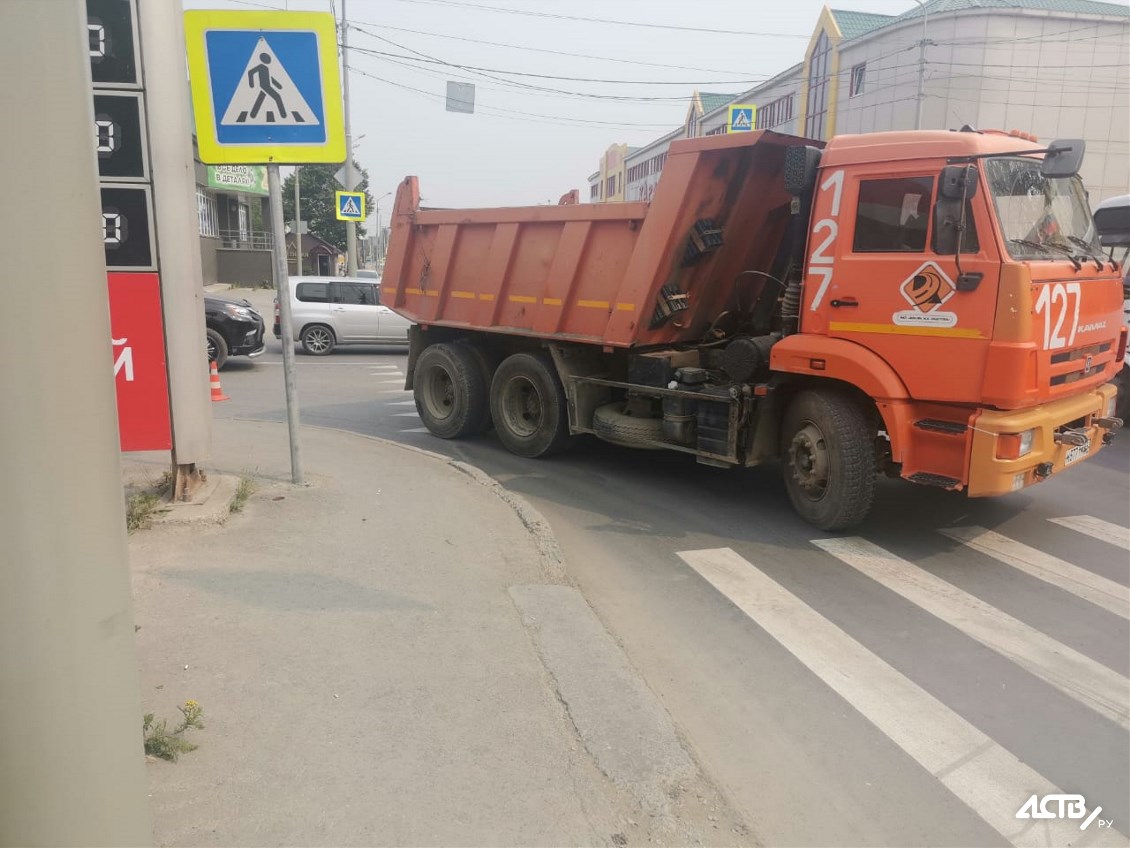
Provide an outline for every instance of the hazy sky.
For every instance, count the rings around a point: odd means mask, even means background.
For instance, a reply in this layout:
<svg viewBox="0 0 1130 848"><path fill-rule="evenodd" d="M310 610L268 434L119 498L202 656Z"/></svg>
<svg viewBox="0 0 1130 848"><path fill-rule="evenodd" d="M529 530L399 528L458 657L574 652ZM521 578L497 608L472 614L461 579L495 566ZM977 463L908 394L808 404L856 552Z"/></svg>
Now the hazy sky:
<svg viewBox="0 0 1130 848"><path fill-rule="evenodd" d="M357 161L369 170L373 197L380 198L408 174L419 175L423 199L430 206L486 206L552 203L572 187L587 197L587 176L598 168L600 154L612 143L645 144L682 123L692 90L738 93L801 60L824 0L346 0L350 24L352 121ZM185 8L282 9L342 12L342 0L183 0ZM446 80L476 83L476 114L470 115L445 112ZM893 15L913 7L913 0L844 0L834 6ZM391 197L378 204L387 211Z"/></svg>

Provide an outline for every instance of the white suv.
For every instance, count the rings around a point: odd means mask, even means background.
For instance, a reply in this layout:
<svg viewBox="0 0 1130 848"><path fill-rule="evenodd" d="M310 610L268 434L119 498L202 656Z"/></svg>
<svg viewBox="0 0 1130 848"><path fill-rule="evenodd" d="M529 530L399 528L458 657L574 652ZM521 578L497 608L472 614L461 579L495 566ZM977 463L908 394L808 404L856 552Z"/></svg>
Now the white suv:
<svg viewBox="0 0 1130 848"><path fill-rule="evenodd" d="M293 336L302 346L306 353L314 355L328 355L337 345L354 344L407 344L411 322L380 304L380 280L338 277L290 277ZM274 336L281 339L280 311L276 297L275 307Z"/></svg>

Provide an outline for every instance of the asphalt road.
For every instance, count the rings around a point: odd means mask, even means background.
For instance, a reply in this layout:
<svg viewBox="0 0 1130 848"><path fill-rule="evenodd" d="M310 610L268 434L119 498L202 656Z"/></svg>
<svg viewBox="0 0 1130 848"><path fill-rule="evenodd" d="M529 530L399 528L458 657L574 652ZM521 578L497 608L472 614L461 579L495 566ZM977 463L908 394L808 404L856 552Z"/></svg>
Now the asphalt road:
<svg viewBox="0 0 1130 848"><path fill-rule="evenodd" d="M881 481L873 515L853 536L829 539L793 515L776 468L727 471L703 467L683 455L625 450L585 438L568 454L540 462L507 454L492 434L461 442L443 442L424 431L403 383L404 350L348 347L322 359L297 355L301 421L391 439L460 458L479 467L531 501L553 525L578 586L671 714L696 756L766 845L1126 845L1130 831L1130 435L1068 474L1003 499L977 500L894 481ZM267 353L253 362L234 358L221 375L231 400L215 407L216 416L285 420L280 345L271 337ZM1015 817L1031 795L1082 794L1090 821Z"/></svg>

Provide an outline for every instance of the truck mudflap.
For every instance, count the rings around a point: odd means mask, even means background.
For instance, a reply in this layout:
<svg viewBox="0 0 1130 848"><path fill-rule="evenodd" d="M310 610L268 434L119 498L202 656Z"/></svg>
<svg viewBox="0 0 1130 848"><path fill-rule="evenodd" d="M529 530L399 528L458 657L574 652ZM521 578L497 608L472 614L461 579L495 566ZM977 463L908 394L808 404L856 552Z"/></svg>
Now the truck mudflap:
<svg viewBox="0 0 1130 848"><path fill-rule="evenodd" d="M1118 426L1117 419L1113 419L1116 388L1108 383L1086 393L1023 410L1005 411L982 411L972 422L973 433L967 493L971 497L995 496L1019 490L1042 481L1097 454L1105 445ZM1019 456L1022 435L1025 442L1030 439L1031 449Z"/></svg>

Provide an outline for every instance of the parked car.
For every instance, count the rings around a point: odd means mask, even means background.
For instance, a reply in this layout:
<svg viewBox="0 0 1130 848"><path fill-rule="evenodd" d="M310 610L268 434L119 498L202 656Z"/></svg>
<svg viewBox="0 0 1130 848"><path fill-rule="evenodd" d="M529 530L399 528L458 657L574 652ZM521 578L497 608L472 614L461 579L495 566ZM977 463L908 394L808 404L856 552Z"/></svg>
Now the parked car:
<svg viewBox="0 0 1130 848"><path fill-rule="evenodd" d="M208 293L204 297L205 309L207 349L209 360L215 362L218 369L222 369L230 356L244 355L255 358L264 352L265 321L247 299L236 299Z"/></svg>
<svg viewBox="0 0 1130 848"><path fill-rule="evenodd" d="M328 355L337 345L358 344L407 344L410 322L381 304L379 281L357 278L293 277L290 281L293 336L309 355ZM273 332L276 338L281 338L280 309L276 298Z"/></svg>

